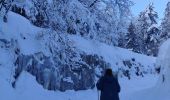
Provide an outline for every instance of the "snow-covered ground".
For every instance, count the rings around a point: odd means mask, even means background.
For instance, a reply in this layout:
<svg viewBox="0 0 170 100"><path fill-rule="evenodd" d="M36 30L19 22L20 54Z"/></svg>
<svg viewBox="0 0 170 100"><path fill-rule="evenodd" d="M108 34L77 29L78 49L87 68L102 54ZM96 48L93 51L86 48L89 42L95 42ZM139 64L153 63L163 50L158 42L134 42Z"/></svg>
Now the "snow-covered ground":
<svg viewBox="0 0 170 100"><path fill-rule="evenodd" d="M15 13L11 12L9 12L8 15L8 22L6 23L3 22L3 20L0 20L0 39L2 38L7 40L10 41L12 40L10 39L17 40L18 45L20 48L22 53L27 55L35 53L41 50L42 50L42 48L40 44L40 41L38 41L35 39L36 35L35 33L37 33L41 31L42 29L39 28L34 26L25 18Z"/></svg>
<svg viewBox="0 0 170 100"><path fill-rule="evenodd" d="M44 90L42 86L41 86L36 82L35 78L26 72L23 72L17 84L17 85L16 89L13 89L9 82L3 78L0 79L0 99L3 100L43 100L83 100L98 100L98 93L96 89L92 90L80 91L69 91L63 92L55 91L57 92ZM130 81L124 78L121 78L119 79L121 86L120 100L128 100L129 97L133 95L132 94L143 89L149 88L155 85L156 82L158 78L156 77L158 76L151 75L143 78L135 78L131 80ZM137 98L136 100L138 100Z"/></svg>
<svg viewBox="0 0 170 100"><path fill-rule="evenodd" d="M76 92L74 91L58 92L60 91L53 92L55 91L49 91L45 90L42 86L38 84L33 76L26 72L23 72L21 76L18 81L15 89L11 86L10 82L12 78L11 73L12 67L9 67L10 63L10 61L6 61L11 59L9 54L10 53L5 50L0 49L1 55L0 53L0 57L6 58L4 59L1 58L0 64L0 99L3 100L40 100L66 100L97 100L98 96L97 91L96 89L92 90L80 91ZM119 81L121 85L121 91L120 96L121 100L129 100L126 98L128 98L134 93L141 90L152 87L154 86L158 78L158 76L154 75L148 75L143 78L141 77L134 77L130 80L124 77L125 78L119 78ZM148 57L136 54L133 54L132 52L118 48L111 48L111 50L114 49L122 50L124 52L118 53L118 51L117 50L113 50L114 52L109 51L114 55L115 52L117 52L117 57L126 58L123 56L121 56L121 53L127 53L128 56L125 57L127 57L131 56L130 54L134 55L133 56L137 56L142 57L139 59L147 59L152 60ZM92 48L94 49L95 47L90 47ZM114 57L115 56L111 56L109 57ZM87 50L90 50L90 48L89 46L89 49ZM109 48L109 47L110 46L106 47ZM108 57L106 56L105 56L106 58ZM104 47L105 48L106 44ZM109 52L108 55L109 56ZM10 97L9 95L10 93Z"/></svg>
<svg viewBox="0 0 170 100"><path fill-rule="evenodd" d="M84 51L89 54L95 54L99 55L103 57L105 61L109 62L113 68L113 69L118 67L115 66L124 66L120 63L117 65L116 62L119 62L123 60L130 60L134 58L136 61L137 62L142 64L146 67L153 67L154 64L156 59L153 57L151 57L140 54L135 53L130 51L126 49L124 49L117 47L110 46L103 43L98 42L94 40L88 40L83 38L79 36L73 36L75 35L71 36L70 35L70 39L73 41L73 45L74 45L79 49L82 51Z"/></svg>
<svg viewBox="0 0 170 100"><path fill-rule="evenodd" d="M0 100L96 100L98 99L98 95L96 89L92 90L80 91L65 91L67 92L51 91L45 90L42 86L38 84L33 76L26 72L23 72L19 78L16 84L16 89L12 88L11 84L12 76L14 68L12 66L12 60L14 59L10 51L11 50L3 49L5 48L0 48ZM73 41L73 45L75 45L78 49L87 53L88 54L96 54L101 56L105 59L104 60L110 63L112 68L115 69L119 66L123 66L122 62L117 65L118 64L115 63L124 60L128 60L134 58L135 58L136 62L143 64L146 69L150 67L152 67L155 62L155 58L146 56L131 52L131 51L120 48L115 47L106 45L107 44L100 43L93 40L88 40L79 36L69 36L69 38ZM19 44L18 44L21 49L21 52L25 54L30 54L38 52L42 50L43 51L44 49L41 45L41 41L39 41L34 38L36 33L42 29L40 29L31 25L28 20L14 13L10 12L8 16L8 23L6 23L0 22L0 35L4 38L5 38L10 41L11 38L17 39ZM119 81L121 85L121 91L120 96L121 100L128 100L129 97L134 96L133 93L149 88L153 87L156 83L158 79L158 75L148 75L144 77L133 77L130 81L126 78L119 78ZM24 39L25 36L28 39Z"/></svg>
<svg viewBox="0 0 170 100"><path fill-rule="evenodd" d="M136 93L133 94L136 96L131 97L131 99L129 100L143 100L142 97L145 97L145 100L169 100L170 98L170 61L169 63L170 59L170 55L169 57L170 49L170 40L167 40L160 48L159 55L157 59L157 63L156 61L158 67L161 67L161 75L160 73L159 78L157 82L153 87L145 89L141 91L139 91Z"/></svg>

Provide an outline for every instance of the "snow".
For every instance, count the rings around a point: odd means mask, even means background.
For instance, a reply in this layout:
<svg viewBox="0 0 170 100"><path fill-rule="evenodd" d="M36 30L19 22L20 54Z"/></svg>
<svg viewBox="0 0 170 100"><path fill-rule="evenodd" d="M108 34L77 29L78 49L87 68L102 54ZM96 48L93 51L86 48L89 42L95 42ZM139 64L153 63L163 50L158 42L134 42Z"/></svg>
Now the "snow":
<svg viewBox="0 0 170 100"><path fill-rule="evenodd" d="M9 83L1 78L0 81L1 85L0 86L0 96L1 100L40 100L79 100L97 100L98 96L97 91L96 89L83 91L69 91L63 92L55 91L57 92L52 91L48 91L43 89L36 81L34 77L26 72L23 72L17 83L16 89L13 89ZM121 78L119 81L120 81L122 91L120 94L120 99L123 100L127 100L130 94L141 89L150 87L156 83L157 78L154 76L147 76L149 77L141 78L137 78L130 81L126 79ZM9 95L10 93L10 97ZM149 83L151 84L148 84Z"/></svg>
<svg viewBox="0 0 170 100"><path fill-rule="evenodd" d="M96 54L101 56L104 57L105 61L108 61L111 65L112 68L116 70L117 67L116 62L119 62L123 60L130 60L134 58L135 58L136 62L138 62L142 64L146 67L153 67L155 60L155 58L153 57L151 57L135 53L128 50L116 47L110 46L106 44L98 42L94 40L89 40L79 36L70 36L70 38L73 42L74 47L75 46L82 51L83 51L89 54ZM146 60L143 60L144 59Z"/></svg>
<svg viewBox="0 0 170 100"><path fill-rule="evenodd" d="M0 53L1 51L0 56L0 64L3 65L7 64L9 62L5 59L10 59L9 53L5 50L4 49L0 49Z"/></svg>
<svg viewBox="0 0 170 100"><path fill-rule="evenodd" d="M102 10L106 9L107 5L103 2L97 2L96 5L99 10Z"/></svg>
<svg viewBox="0 0 170 100"><path fill-rule="evenodd" d="M50 3L53 3L53 0L47 0L49 4Z"/></svg>
<svg viewBox="0 0 170 100"><path fill-rule="evenodd" d="M147 30L148 33L151 29L155 28L159 29L159 25L157 24L152 24Z"/></svg>
<svg viewBox="0 0 170 100"><path fill-rule="evenodd" d="M6 23L2 23L1 28L3 32L10 35L17 36L21 33L22 33L29 34L34 34L35 30L39 29L38 28L31 25L31 23L25 18L19 15L12 12L9 12L8 15L8 22ZM16 32L21 32L19 33Z"/></svg>
<svg viewBox="0 0 170 100"><path fill-rule="evenodd" d="M8 22L6 23L2 22L2 20L0 21L1 25L0 23L0 28L2 33L6 33L4 34L0 34L2 37L10 41L12 39L13 39L17 40L19 44L18 44L21 49L21 51L22 53L27 55L30 54L37 53L35 52L41 51L42 48L40 44L41 42L35 39L36 34L34 33L37 33L41 31L42 29L39 28L34 26L25 18L19 15L12 12L9 12L8 15Z"/></svg>
<svg viewBox="0 0 170 100"><path fill-rule="evenodd" d="M11 52L8 51L0 48L0 79L5 79L3 80L10 82L12 80L11 76L12 78L11 74L12 76L11 70L13 70L12 67L13 63L12 62L14 58L11 53Z"/></svg>
<svg viewBox="0 0 170 100"><path fill-rule="evenodd" d="M42 86L37 83L35 77L34 77L28 73L23 71L16 84L16 88L12 88L11 84L12 78L12 74L14 66L13 65L13 59L14 59L10 51L2 48L0 48L0 100L97 100L98 98L97 89L82 91L65 91L67 92L51 91L45 90ZM36 33L43 30L32 25L31 24L27 19L23 18L23 17L9 11L8 16L8 22L6 23L0 21L0 36L10 41L13 38L17 40L22 53L25 54L31 54L42 51L43 47L41 47L41 42L43 42L36 39L35 40ZM112 68L115 69L117 68L115 63L124 60L135 58L136 61L139 62L145 66L145 67L153 65L155 61L155 58L142 55L120 48L111 46L98 42L94 40L90 40L83 38L79 36L69 36L70 39L74 42L73 45L74 45L80 50L85 52L89 54L97 54L103 57L104 59L110 63ZM158 75L148 75L143 78L139 77L135 77L130 80L129 80L125 78L119 78L119 80L121 87L120 99L123 100L128 100L128 98L138 91L139 91L153 87L156 83L158 79ZM167 90L164 92L168 97L169 90ZM73 81L69 78L65 80L69 81L67 82L71 82ZM155 95L164 95L160 93ZM165 89L164 85L162 85L163 89ZM150 100L157 100L155 99L147 99ZM160 87L155 88L159 90ZM167 56L167 53L163 54ZM145 94L148 92L142 92ZM136 100L141 100L139 99L133 99ZM163 100L161 99L156 99L159 100ZM168 53L169 49L167 49ZM137 97L136 94L135 97ZM25 37L26 39L23 38ZM168 75L170 74L165 74ZM154 92L157 93L159 92Z"/></svg>
<svg viewBox="0 0 170 100"><path fill-rule="evenodd" d="M10 85L10 80L12 76L10 76L11 71L10 69L5 67L6 66L0 66L0 99L3 100L49 100L93 100L97 100L98 98L98 93L96 89L83 91L68 91L64 92L54 91L50 91L43 89L43 87L37 83L35 77L26 72L22 72L22 73L18 80L16 84L16 89L12 88L11 83ZM149 88L155 85L157 81L158 77L155 75L149 75L143 78L139 77L135 77L130 80L130 81L126 78L119 78L119 80L121 87L120 99L123 100L128 100L128 99L134 92L139 91L143 89ZM89 42L89 46L91 46L91 48L88 48L84 47L85 50L89 50L89 53L95 53L95 49L96 50L101 53L101 52L98 47L102 48L101 47L101 46L108 47L105 49L110 49L115 51L117 55L123 59L124 58L120 56L118 52L121 51L121 53L127 53L127 52L131 53L130 51L126 50L120 48L110 47L106 45L97 43L97 42L83 39L80 37L76 37L80 39L81 39L83 43L86 43L83 45L79 47L81 47L88 43L85 42ZM6 50L0 49L2 52L0 55L0 57L7 57L4 61L0 61L4 63L3 65L5 65L5 63L11 59ZM68 77L67 81L68 81L72 82L71 81ZM72 36L72 39L75 39L75 37L73 38ZM77 45L79 44L76 41ZM142 55L138 55L140 56L142 57ZM137 54L135 54L136 55L137 57ZM10 97L9 95L10 93Z"/></svg>
<svg viewBox="0 0 170 100"><path fill-rule="evenodd" d="M143 100L142 97L145 97L145 100L169 100L170 96L170 85L169 87L170 81L170 61L169 63L170 59L169 53L170 51L170 39L168 40L164 43L163 44L160 48L159 55L157 59L157 67L161 67L161 75L160 73L159 78L157 82L153 87L140 91L139 91L133 95L135 95L135 97L131 97L131 99L129 100Z"/></svg>
<svg viewBox="0 0 170 100"><path fill-rule="evenodd" d="M70 83L73 83L72 79L70 78L72 77L67 77L62 80Z"/></svg>

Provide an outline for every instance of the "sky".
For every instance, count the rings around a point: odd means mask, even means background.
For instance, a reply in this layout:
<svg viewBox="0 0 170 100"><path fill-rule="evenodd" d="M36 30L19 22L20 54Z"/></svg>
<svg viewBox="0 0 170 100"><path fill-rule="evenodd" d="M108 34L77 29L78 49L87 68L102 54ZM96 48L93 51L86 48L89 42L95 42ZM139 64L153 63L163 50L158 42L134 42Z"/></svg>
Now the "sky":
<svg viewBox="0 0 170 100"><path fill-rule="evenodd" d="M136 16L142 11L146 9L145 8L151 3L149 2L153 2L154 3L155 11L157 11L159 15L159 19L161 20L164 16L164 12L166 7L167 2L170 1L170 0L131 0L134 1L135 4L132 8L133 15Z"/></svg>

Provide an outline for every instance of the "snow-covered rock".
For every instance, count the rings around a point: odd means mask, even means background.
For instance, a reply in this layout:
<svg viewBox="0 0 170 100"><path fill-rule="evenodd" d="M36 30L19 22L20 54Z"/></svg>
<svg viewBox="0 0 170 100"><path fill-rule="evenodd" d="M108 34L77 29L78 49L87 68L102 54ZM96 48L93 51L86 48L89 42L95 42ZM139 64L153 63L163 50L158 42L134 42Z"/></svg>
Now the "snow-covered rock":
<svg viewBox="0 0 170 100"><path fill-rule="evenodd" d="M49 30L36 27L31 24L28 19L24 18L24 17L12 12L8 12L8 20L5 24L1 19L0 33L1 37L0 42L2 51L9 52L12 59L7 59L9 58L4 57L4 61L6 60L10 62L10 67L9 71L11 74L9 77L11 78L10 81L13 87L17 87L17 82L20 76L23 71L27 71L28 72L35 77L37 82L42 85L45 89L54 90L59 90L63 91L68 90L84 90L94 88L95 84L96 78L100 76L105 68L110 67L115 71L118 71L122 77L126 76L130 79L131 76L137 76L135 75L144 76L149 73L154 73L154 64L155 58L141 55L132 52L124 49L107 45L108 44L101 43L95 40L91 40L80 36L74 35L61 35L54 31ZM69 82L66 78L70 77ZM143 59L147 59L147 61L143 61ZM17 22L22 23L22 25L17 23ZM3 61L1 66L4 66Z"/></svg>

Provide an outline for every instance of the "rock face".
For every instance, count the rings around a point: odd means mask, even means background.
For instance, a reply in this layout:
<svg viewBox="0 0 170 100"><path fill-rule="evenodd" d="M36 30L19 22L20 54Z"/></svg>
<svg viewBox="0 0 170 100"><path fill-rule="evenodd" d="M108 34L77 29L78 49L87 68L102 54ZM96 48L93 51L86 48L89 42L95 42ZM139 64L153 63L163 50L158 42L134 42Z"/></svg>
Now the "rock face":
<svg viewBox="0 0 170 100"><path fill-rule="evenodd" d="M44 52L32 53L34 54L27 55L23 54L16 40L13 40L9 41L4 39L0 39L1 48L3 48L12 51L15 60L13 60L15 67L15 73L13 74L14 80L11 85L15 88L16 84L17 86L17 81L19 77L23 71L26 71L35 77L37 82L41 85L46 89L55 91L58 90L63 91L70 90L74 90L76 91L81 90L85 90L90 89L95 87L96 78L100 77L103 72L107 67L111 67L110 63L107 63L102 57L95 54L86 54L85 52L79 51L75 48L75 49L71 48L67 48L65 51L67 55L63 54L63 52L59 52L59 51L54 52L54 50L58 50L58 48L53 48L53 50L50 49L52 55L46 56ZM145 70L143 70L143 65L137 62L136 62L135 58L127 60L123 60L119 62L117 62L116 66L120 66L121 68L122 69L118 69L120 75L123 76L128 77L130 80L132 75L142 76L145 74ZM120 65L120 63L123 63L122 68Z"/></svg>
<svg viewBox="0 0 170 100"><path fill-rule="evenodd" d="M28 55L23 54L18 45L18 42L14 40L9 41L4 39L0 39L1 48L8 49L13 52L15 60L14 61L15 68L15 72L13 76L14 78L14 82L13 80L12 85L15 89L16 84L17 86L17 81L19 77L23 71L26 71L35 77L37 82L41 85L46 89L51 90L58 90L62 91L71 90L85 90L90 89L95 87L95 79L99 77L100 77L103 72L107 67L111 67L111 65L105 61L102 57L95 54L87 54L84 52L80 51L76 51L76 49L70 50L72 49L64 50L67 51L67 55L63 54L63 52L51 52L52 55L46 56L45 53L41 52L36 53ZM143 70L143 65L135 61L135 58L132 59L119 61L116 66L120 66L120 63L124 64L122 65L121 69L118 69L120 76L124 76L129 78L130 80L132 75L142 76L145 74L145 70ZM55 50L50 50L53 51L58 49L53 49Z"/></svg>
<svg viewBox="0 0 170 100"><path fill-rule="evenodd" d="M1 39L0 37L0 47L3 48L8 48L10 44L10 41L9 41L5 39Z"/></svg>
<svg viewBox="0 0 170 100"><path fill-rule="evenodd" d="M15 76L14 74L15 81L13 82L13 86L14 88L17 81L17 80L22 71L26 71L35 76L38 83L42 85L45 89L52 90L58 90L62 91L69 90L83 90L90 89L95 87L95 78L97 75L96 71L95 73L96 68L99 68L104 70L105 67L109 65L109 64L104 61L103 61L102 57L98 57L97 55L91 55L81 54L81 57L82 61L80 62L74 62L80 67L66 65L58 66L55 65L54 60L53 58L45 56L42 52L40 52L33 55L26 55L20 54L17 58L16 62L15 63L16 68L15 71Z"/></svg>

